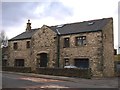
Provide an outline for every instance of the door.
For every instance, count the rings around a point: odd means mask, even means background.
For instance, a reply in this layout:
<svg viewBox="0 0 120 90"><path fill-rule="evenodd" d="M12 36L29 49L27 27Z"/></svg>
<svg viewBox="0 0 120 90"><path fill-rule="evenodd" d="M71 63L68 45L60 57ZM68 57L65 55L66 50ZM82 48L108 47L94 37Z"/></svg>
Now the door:
<svg viewBox="0 0 120 90"><path fill-rule="evenodd" d="M40 67L47 67L47 61L48 57L47 59L47 53L41 53L40 56Z"/></svg>

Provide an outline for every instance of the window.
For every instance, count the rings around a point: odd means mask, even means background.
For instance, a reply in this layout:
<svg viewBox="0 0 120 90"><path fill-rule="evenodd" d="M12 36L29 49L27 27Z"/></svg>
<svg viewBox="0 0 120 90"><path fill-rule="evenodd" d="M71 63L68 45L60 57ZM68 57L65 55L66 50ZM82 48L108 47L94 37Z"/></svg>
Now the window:
<svg viewBox="0 0 120 90"><path fill-rule="evenodd" d="M80 37L76 37L76 46L79 46L86 45L86 36L78 36Z"/></svg>
<svg viewBox="0 0 120 90"><path fill-rule="evenodd" d="M30 48L30 41L27 41L26 46L26 48Z"/></svg>
<svg viewBox="0 0 120 90"><path fill-rule="evenodd" d="M13 47L15 50L18 49L18 44L16 43L18 42L14 43Z"/></svg>
<svg viewBox="0 0 120 90"><path fill-rule="evenodd" d="M64 60L64 66L69 66L69 60L70 59L66 58Z"/></svg>
<svg viewBox="0 0 120 90"><path fill-rule="evenodd" d="M15 59L15 63L14 66L19 67L24 67L24 59Z"/></svg>
<svg viewBox="0 0 120 90"><path fill-rule="evenodd" d="M64 47L66 48L70 46L69 39L70 38L64 38Z"/></svg>

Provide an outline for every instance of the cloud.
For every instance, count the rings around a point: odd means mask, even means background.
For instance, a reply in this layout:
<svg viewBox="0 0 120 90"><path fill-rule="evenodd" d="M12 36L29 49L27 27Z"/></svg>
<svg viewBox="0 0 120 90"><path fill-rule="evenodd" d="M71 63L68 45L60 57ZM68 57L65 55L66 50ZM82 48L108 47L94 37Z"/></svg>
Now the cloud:
<svg viewBox="0 0 120 90"><path fill-rule="evenodd" d="M53 18L57 20L61 20L66 19L64 18L72 15L72 9L63 5L61 2L56 1L52 2L53 1L49 1L47 2L2 2L2 21L3 27L16 26L23 22L25 18L26 19L40 19L38 20L49 17Z"/></svg>
<svg viewBox="0 0 120 90"><path fill-rule="evenodd" d="M49 17L54 19L58 21L59 20L64 20L65 18L73 15L73 9L64 5L62 5L64 4L58 1L51 1L49 2L43 2L42 4L40 3L41 4L37 6L35 11L33 13L37 16L37 20L38 18L41 19L49 18Z"/></svg>
<svg viewBox="0 0 120 90"><path fill-rule="evenodd" d="M72 8L64 6L61 2L51 2L47 7L45 4L44 10L40 15L43 17L41 18L48 17L52 17L58 20L60 20L66 18L68 16L72 16L73 13Z"/></svg>
<svg viewBox="0 0 120 90"><path fill-rule="evenodd" d="M2 22L3 26L9 26L13 25L14 26L20 23L23 19L27 17L30 18L34 18L35 17L32 12L36 7L37 3L33 3L27 2L28 3L22 2L3 2L2 5Z"/></svg>
<svg viewBox="0 0 120 90"><path fill-rule="evenodd" d="M118 7L118 13L120 16L120 2L119 0Z"/></svg>
<svg viewBox="0 0 120 90"><path fill-rule="evenodd" d="M72 16L73 12L71 8L64 5L61 2L53 0L46 0L48 1L32 2L2 2L2 28L7 34L9 38L11 38L16 35L25 31L27 19L31 19L32 25L32 27L37 28L43 25L40 24L50 24L51 22L55 24L61 20L61 22L67 17ZM33 21L38 21L36 22Z"/></svg>

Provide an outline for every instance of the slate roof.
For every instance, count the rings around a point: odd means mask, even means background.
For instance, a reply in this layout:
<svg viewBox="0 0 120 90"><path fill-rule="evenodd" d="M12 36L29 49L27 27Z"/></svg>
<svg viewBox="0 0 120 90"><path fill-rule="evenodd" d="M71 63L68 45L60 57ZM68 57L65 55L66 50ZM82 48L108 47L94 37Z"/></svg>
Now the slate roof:
<svg viewBox="0 0 120 90"><path fill-rule="evenodd" d="M67 24L64 24L60 26L61 25L51 26L50 28L57 33L58 33L59 31L60 35L73 34L85 32L90 32L102 30L105 25L109 22L109 20L113 19L111 18L105 18L103 19L93 20L80 22Z"/></svg>
<svg viewBox="0 0 120 90"><path fill-rule="evenodd" d="M26 39L30 39L33 35L39 28L35 29L32 29L29 31L24 32L16 36L9 40L9 41L20 40Z"/></svg>
<svg viewBox="0 0 120 90"><path fill-rule="evenodd" d="M112 18L102 18L104 19L100 19L94 20L86 21L74 23L65 24L53 26L47 26L55 32L61 34L59 35L73 34L85 32L92 32L102 30L103 28ZM19 40L26 39L30 39L32 36L39 28L35 29L31 29L30 31L24 32L9 40L10 41Z"/></svg>

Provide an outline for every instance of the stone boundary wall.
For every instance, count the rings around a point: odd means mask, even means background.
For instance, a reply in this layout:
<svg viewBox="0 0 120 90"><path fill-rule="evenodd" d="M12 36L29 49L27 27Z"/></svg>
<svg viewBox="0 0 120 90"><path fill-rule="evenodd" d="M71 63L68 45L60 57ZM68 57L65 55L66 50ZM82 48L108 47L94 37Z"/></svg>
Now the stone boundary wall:
<svg viewBox="0 0 120 90"><path fill-rule="evenodd" d="M2 71L7 71L16 72L20 72L27 73L31 72L31 67L2 67Z"/></svg>

